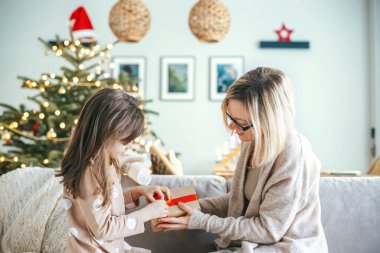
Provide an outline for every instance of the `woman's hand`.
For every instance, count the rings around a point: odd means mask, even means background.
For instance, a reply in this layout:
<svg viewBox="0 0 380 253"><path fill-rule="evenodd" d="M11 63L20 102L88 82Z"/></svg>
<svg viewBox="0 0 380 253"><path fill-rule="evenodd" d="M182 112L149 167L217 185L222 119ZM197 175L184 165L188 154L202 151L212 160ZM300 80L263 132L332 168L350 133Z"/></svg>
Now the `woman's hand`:
<svg viewBox="0 0 380 253"><path fill-rule="evenodd" d="M151 202L155 201L156 200L154 196L156 195L160 197L161 200L170 199L170 191L167 187L157 186L138 186L134 188L132 193L133 199L138 199L141 195L145 196L148 201Z"/></svg>
<svg viewBox="0 0 380 253"><path fill-rule="evenodd" d="M177 230L188 229L188 225L190 217L193 212L193 208L185 204L180 202L178 205L179 208L186 212L186 216L176 217L168 217L160 218L157 220L158 222L156 226L158 229L165 230Z"/></svg>

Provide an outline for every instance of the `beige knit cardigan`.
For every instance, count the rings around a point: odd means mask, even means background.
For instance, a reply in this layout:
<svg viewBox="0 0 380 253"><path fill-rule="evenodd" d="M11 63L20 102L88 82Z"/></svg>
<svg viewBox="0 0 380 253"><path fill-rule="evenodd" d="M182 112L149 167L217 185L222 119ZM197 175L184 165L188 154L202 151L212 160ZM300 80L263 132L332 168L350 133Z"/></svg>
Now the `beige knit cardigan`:
<svg viewBox="0 0 380 253"><path fill-rule="evenodd" d="M201 211L194 210L188 225L190 229L202 229L220 236L215 242L219 248L227 248L233 240L239 240L243 244L238 252L246 253L251 252L255 253L268 252L301 252L328 253L327 244L321 222L321 212L319 196L319 175L321 166L306 138L296 131L292 130L281 153L272 161L262 166L257 186L249 203L245 205L244 188L246 173L247 162L252 150L252 143L242 143L241 153L236 168L232 183L231 190L227 195L200 200Z"/></svg>

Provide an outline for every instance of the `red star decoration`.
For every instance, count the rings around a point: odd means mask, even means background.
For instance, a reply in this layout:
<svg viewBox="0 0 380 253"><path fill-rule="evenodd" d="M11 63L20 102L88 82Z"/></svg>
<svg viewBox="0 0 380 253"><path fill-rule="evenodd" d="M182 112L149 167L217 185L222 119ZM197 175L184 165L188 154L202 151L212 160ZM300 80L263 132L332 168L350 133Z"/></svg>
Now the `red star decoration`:
<svg viewBox="0 0 380 253"><path fill-rule="evenodd" d="M282 24L282 26L279 30L275 30L276 34L277 32L278 37L278 41L283 42L288 42L292 41L290 39L291 33L294 31L291 29L286 28L285 24Z"/></svg>

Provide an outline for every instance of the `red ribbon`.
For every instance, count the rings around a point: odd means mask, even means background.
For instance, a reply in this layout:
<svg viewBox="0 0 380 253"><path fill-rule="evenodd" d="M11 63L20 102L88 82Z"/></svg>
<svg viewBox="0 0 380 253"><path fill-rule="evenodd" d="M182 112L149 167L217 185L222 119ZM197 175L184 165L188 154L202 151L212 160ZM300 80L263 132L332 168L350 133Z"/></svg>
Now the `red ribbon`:
<svg viewBox="0 0 380 253"><path fill-rule="evenodd" d="M192 195L188 195L172 199L167 200L166 202L168 206L173 206L178 205L179 202L185 203L194 201L198 200L197 195L195 194L190 194Z"/></svg>
<svg viewBox="0 0 380 253"><path fill-rule="evenodd" d="M166 202L168 206L173 206L178 205L179 202L185 203L194 201L198 200L198 198L196 194L189 194L191 195L182 196L180 197L167 200ZM155 200L156 199L161 199L160 194L159 196L156 192L154 195Z"/></svg>

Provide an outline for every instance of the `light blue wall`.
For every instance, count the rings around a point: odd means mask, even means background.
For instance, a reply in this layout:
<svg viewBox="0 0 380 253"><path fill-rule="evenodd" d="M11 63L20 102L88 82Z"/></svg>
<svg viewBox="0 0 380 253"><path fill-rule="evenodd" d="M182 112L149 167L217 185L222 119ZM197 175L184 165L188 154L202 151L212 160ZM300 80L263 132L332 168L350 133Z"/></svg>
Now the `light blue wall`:
<svg viewBox="0 0 380 253"><path fill-rule="evenodd" d="M166 146L182 153L181 159L184 165L186 174L207 174L213 171L216 147L221 145L229 137L221 121L220 102L209 102L208 97L208 62L210 56L242 55L246 58L246 71L262 65L276 67L285 71L292 81L295 92L297 113L296 126L311 142L325 169L352 169L365 171L369 164L369 89L368 14L367 1L353 0L291 0L287 1L273 0L262 1L252 0L224 0L230 11L232 19L231 28L228 34L219 44L204 44L196 40L188 28L188 16L191 8L197 1L160 0L143 0L150 10L152 21L150 30L145 38L137 44L123 43L116 46L111 54L123 56L140 55L147 57L147 98L155 99L149 108L161 112L159 117L152 116L153 128L165 142ZM66 38L68 34L66 26L71 12L80 4L85 6L91 18L100 42L105 44L116 40L108 26L108 14L115 1L85 0L80 1L36 0L32 1L10 0L0 0L0 32L1 36L0 59L0 101L16 105L25 101L24 95L30 94L30 90L22 90L20 81L16 79L17 74L36 78L43 72L57 72L64 62L53 56L45 57L43 47L37 40L38 36L51 40L56 33ZM163 102L159 100L160 69L159 64L160 57L167 55L190 55L195 57L195 100L191 102ZM263 50L258 47L259 40L276 40L274 30L279 28L282 22L294 29L293 40L309 40L311 44L310 50Z"/></svg>
<svg viewBox="0 0 380 253"><path fill-rule="evenodd" d="M371 107L371 126L376 126L376 136L375 140L376 146L376 157L380 157L380 70L379 72L380 66L380 1L374 0L370 0L368 5L369 11L369 31L370 45L369 50L370 66L370 77Z"/></svg>

